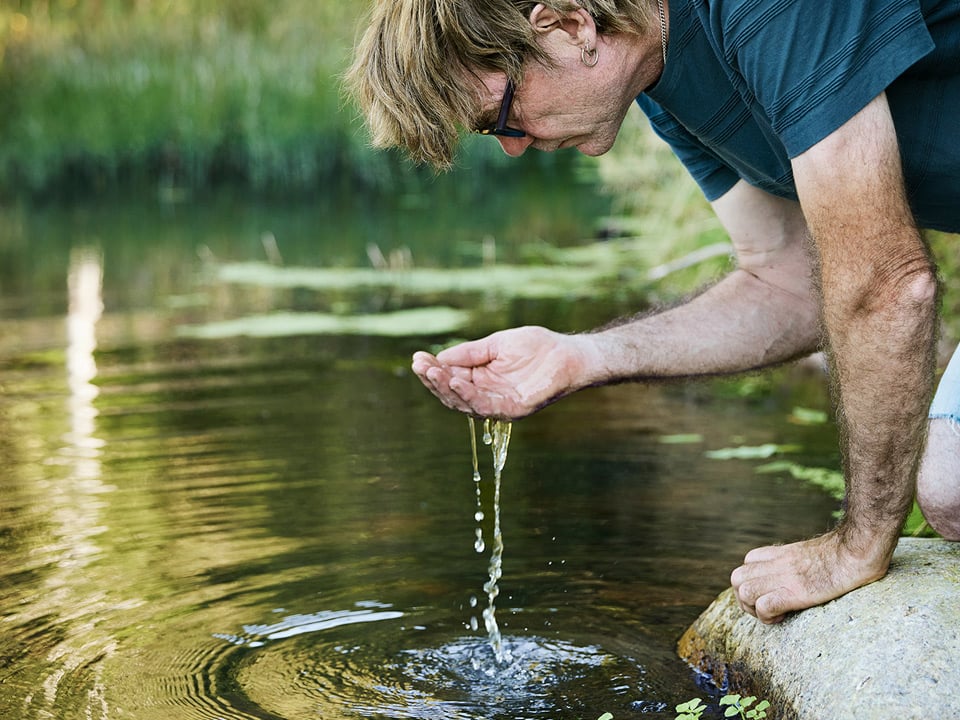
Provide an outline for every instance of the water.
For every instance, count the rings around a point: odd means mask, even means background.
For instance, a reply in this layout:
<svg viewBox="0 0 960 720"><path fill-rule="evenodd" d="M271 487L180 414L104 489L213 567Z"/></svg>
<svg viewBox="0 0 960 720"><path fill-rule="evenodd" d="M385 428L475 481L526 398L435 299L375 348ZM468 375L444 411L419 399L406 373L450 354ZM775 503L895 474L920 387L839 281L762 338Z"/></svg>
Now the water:
<svg viewBox="0 0 960 720"><path fill-rule="evenodd" d="M497 664L487 629L470 621L489 600L479 590L491 577L488 559L475 551L476 530L494 543L496 513L478 514L477 483L469 482L462 417L441 407L407 370L412 351L448 339L333 336L192 340L177 335L180 325L225 317L255 305L259 310L325 307L340 297L225 287L209 278L207 252L240 260L263 253L249 208L216 216L185 210L127 208L4 210L0 287L0 718L274 719L432 718L590 720L609 710L617 718L670 718L672 705L705 692L673 651L677 637L727 583L729 573L749 547L821 532L835 505L817 491L785 478L754 473L756 462L710 460L706 449L787 441L804 449L791 459L814 465L834 464L832 430L788 423L793 406L823 403L822 382L787 373L779 390L747 400L714 385L659 388L633 385L585 391L515 425L500 495L500 533L506 545L495 608L504 659ZM579 302L574 318L552 304L507 301L493 314L499 323L550 322L563 328L618 308ZM324 255L308 222L302 244L291 247L292 215L278 211L280 248L290 256ZM664 436L698 433L699 442L670 445ZM480 483L489 508L489 476Z"/></svg>
<svg viewBox="0 0 960 720"><path fill-rule="evenodd" d="M483 443L491 447L494 477L493 504L493 548L489 565L489 579L482 587L487 596L488 604L482 614L496 665L501 665L507 660L513 660L510 649L504 647L501 633L496 618L496 599L500 593L498 583L502 575L502 564L504 545L501 524L501 492L502 472L506 462L512 429L512 423L506 421L485 419L483 427ZM475 423L473 417L468 417L471 440L473 478L477 486L478 509L474 517L479 524L484 518L480 485L481 477L478 464ZM485 546L481 527L477 528L476 552L483 552ZM473 660L476 670L484 666L481 660ZM498 667L488 666L488 674L498 673ZM471 618L470 628L475 630L477 624L475 618ZM471 598L471 608L476 606L475 598Z"/></svg>

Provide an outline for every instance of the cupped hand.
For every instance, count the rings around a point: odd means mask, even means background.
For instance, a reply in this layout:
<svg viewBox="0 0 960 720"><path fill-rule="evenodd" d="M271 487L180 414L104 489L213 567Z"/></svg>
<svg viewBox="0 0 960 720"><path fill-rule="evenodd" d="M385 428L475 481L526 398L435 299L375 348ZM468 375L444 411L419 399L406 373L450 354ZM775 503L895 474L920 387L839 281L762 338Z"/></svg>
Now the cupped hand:
<svg viewBox="0 0 960 720"><path fill-rule="evenodd" d="M858 544L862 549L858 550L846 539L841 531L835 530L813 539L785 545L763 547L750 551L746 556L743 565L732 572L731 581L738 601L742 609L767 624L781 622L790 612L801 610L825 603L882 577L889 566L891 551L885 550L888 543L881 541L865 545Z"/></svg>
<svg viewBox="0 0 960 720"><path fill-rule="evenodd" d="M482 339L468 342L443 350L435 356L425 352L417 352L413 357L412 369L428 389L448 407L474 416L504 419L518 419L531 414L545 405L590 383L588 371L594 350L587 336L565 335L540 327L529 326L498 332Z"/></svg>

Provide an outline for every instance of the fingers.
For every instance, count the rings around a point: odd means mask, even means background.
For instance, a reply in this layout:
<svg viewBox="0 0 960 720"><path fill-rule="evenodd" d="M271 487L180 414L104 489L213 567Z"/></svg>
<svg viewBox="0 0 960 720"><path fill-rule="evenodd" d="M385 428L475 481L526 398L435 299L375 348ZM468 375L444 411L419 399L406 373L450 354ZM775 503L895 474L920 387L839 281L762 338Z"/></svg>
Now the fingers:
<svg viewBox="0 0 960 720"><path fill-rule="evenodd" d="M787 616L788 612L794 605L793 600L785 588L779 588L760 597L756 602L756 617L766 624L776 624L782 622Z"/></svg>
<svg viewBox="0 0 960 720"><path fill-rule="evenodd" d="M484 339L465 342L445 349L438 353L436 360L443 365L463 367L468 368L481 366L489 364L496 356L495 344L489 337Z"/></svg>
<svg viewBox="0 0 960 720"><path fill-rule="evenodd" d="M775 576L762 574L756 578L744 579L759 570L763 573L764 569L753 566L742 566L732 573L731 579L739 605L746 612L766 624L774 624L783 620L791 606L791 599L789 591L779 583Z"/></svg>
<svg viewBox="0 0 960 720"><path fill-rule="evenodd" d="M744 563L731 573L731 582L741 608L766 624L779 623L791 612L805 609L833 599L864 582L848 571L843 555L831 535L827 534L818 538L785 545L766 546L752 550L745 556Z"/></svg>
<svg viewBox="0 0 960 720"><path fill-rule="evenodd" d="M417 352L413 357L411 368L425 387L429 390L448 408L467 413L473 412L469 405L451 386L451 382L456 376L458 372L463 372L462 368L451 368L441 363L431 354L424 352Z"/></svg>
<svg viewBox="0 0 960 720"><path fill-rule="evenodd" d="M743 611L755 617L765 624L776 624L785 619L789 611L795 609L791 595L785 587L778 587L769 591L758 589L752 585L745 585L736 590L738 603Z"/></svg>
<svg viewBox="0 0 960 720"><path fill-rule="evenodd" d="M449 383L451 391L456 394L475 416L489 418L503 418L509 416L508 410L510 405L504 396L489 388L481 388L474 382L470 373L463 374L454 372Z"/></svg>
<svg viewBox="0 0 960 720"><path fill-rule="evenodd" d="M792 581L790 568L784 567L779 561L783 548L778 546L755 549L747 554L743 565L734 570L730 578L740 607L746 612L766 624L774 624L783 620L789 611L797 609L804 604L798 602L793 593L785 583Z"/></svg>
<svg viewBox="0 0 960 720"><path fill-rule="evenodd" d="M744 563L754 563L774 560L783 555L785 546L780 545L756 548L750 551L745 555Z"/></svg>
<svg viewBox="0 0 960 720"><path fill-rule="evenodd" d="M502 418L513 417L514 405L502 392L507 389L498 386L499 379L484 370L483 364L489 361L494 343L483 340L465 343L447 349L435 356L423 351L414 354L411 367L421 381L446 407L479 417Z"/></svg>

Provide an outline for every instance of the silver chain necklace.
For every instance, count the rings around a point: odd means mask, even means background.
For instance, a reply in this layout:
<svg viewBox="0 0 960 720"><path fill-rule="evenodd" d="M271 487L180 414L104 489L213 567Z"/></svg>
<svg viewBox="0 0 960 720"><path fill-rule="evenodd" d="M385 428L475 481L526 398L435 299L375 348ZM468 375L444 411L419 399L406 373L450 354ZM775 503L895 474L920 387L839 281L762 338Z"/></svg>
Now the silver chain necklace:
<svg viewBox="0 0 960 720"><path fill-rule="evenodd" d="M657 0L660 24L661 42L663 61L664 65L666 64L667 54L667 32L663 0Z"/></svg>

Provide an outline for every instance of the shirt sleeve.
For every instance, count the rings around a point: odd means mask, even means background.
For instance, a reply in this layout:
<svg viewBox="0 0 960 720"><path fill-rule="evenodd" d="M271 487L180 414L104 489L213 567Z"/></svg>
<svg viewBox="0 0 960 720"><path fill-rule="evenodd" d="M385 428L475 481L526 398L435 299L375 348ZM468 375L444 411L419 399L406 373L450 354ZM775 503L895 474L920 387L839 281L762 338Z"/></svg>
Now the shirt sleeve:
<svg viewBox="0 0 960 720"><path fill-rule="evenodd" d="M679 123L676 119L649 97L642 95L637 98L637 103L646 115L655 133L666 142L699 186L708 201L716 200L727 192L740 179L738 174L712 153Z"/></svg>
<svg viewBox="0 0 960 720"><path fill-rule="evenodd" d="M935 48L917 0L710 0L711 31L727 62L743 85L739 88L756 112L763 112L792 159L842 126L916 62Z"/></svg>

